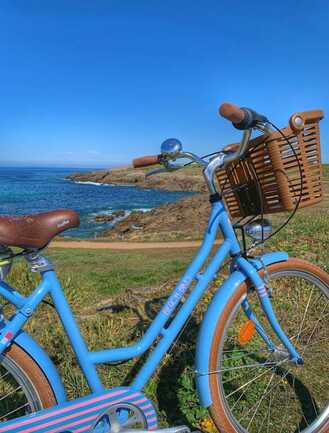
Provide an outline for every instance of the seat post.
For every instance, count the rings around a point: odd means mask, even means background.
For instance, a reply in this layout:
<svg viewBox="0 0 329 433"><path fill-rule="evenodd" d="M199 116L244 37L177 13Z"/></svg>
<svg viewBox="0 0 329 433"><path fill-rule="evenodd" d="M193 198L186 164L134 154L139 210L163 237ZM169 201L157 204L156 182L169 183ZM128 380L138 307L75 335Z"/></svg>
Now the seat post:
<svg viewBox="0 0 329 433"><path fill-rule="evenodd" d="M11 249L4 245L0 245L0 281L4 281L4 280L9 273L11 269L12 265L12 261L10 257L12 253Z"/></svg>
<svg viewBox="0 0 329 433"><path fill-rule="evenodd" d="M31 271L40 273L48 271L54 271L54 266L50 259L46 257L41 255L39 250L37 250L27 254L24 256L27 261Z"/></svg>

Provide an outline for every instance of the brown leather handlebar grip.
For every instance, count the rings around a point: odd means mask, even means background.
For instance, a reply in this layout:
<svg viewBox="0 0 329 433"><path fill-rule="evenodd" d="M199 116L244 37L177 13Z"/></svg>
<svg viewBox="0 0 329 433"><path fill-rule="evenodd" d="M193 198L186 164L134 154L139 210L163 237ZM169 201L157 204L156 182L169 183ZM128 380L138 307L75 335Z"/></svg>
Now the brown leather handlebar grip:
<svg viewBox="0 0 329 433"><path fill-rule="evenodd" d="M134 168L140 168L155 165L160 163L161 157L160 155L153 155L151 156L145 156L137 158L133 160L132 164Z"/></svg>
<svg viewBox="0 0 329 433"><path fill-rule="evenodd" d="M238 124L244 120L245 116L245 112L240 108L233 104L229 103L223 103L219 108L219 114L224 118L234 123Z"/></svg>

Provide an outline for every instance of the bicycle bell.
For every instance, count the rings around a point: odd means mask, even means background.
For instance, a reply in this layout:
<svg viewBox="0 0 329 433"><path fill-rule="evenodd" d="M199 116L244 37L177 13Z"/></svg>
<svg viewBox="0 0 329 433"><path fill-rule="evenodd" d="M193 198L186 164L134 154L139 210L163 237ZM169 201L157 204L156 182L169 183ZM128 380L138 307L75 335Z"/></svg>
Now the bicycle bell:
<svg viewBox="0 0 329 433"><path fill-rule="evenodd" d="M256 240L264 240L270 236L272 232L272 225L270 221L266 219L263 219L259 218L249 223L244 226L245 233L253 239Z"/></svg>
<svg viewBox="0 0 329 433"><path fill-rule="evenodd" d="M169 138L162 143L161 148L161 153L163 157L168 157L166 158L174 159L178 157L182 151L182 143L177 139L173 138Z"/></svg>

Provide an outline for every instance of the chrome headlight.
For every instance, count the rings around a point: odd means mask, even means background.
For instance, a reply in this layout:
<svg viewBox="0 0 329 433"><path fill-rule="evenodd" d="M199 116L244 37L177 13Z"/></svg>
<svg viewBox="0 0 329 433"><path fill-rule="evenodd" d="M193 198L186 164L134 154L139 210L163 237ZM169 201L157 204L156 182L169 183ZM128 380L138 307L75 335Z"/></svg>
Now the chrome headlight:
<svg viewBox="0 0 329 433"><path fill-rule="evenodd" d="M264 239L264 240L270 236L272 232L272 225L270 221L266 219L257 219L246 225L245 224L244 229L246 234L255 240L260 240Z"/></svg>

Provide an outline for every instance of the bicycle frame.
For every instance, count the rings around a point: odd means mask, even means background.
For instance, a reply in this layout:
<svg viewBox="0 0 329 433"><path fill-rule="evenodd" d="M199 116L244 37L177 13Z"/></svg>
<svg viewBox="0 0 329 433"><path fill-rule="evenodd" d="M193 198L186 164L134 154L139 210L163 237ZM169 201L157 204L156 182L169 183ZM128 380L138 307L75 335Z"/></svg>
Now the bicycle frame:
<svg viewBox="0 0 329 433"><path fill-rule="evenodd" d="M175 339L210 283L215 277L225 259L229 254L233 259L233 267L243 274L244 279L249 278L257 291L264 311L273 329L290 354L291 359L297 362L300 358L295 349L281 329L276 319L263 281L259 276L256 265L242 256L240 246L222 201L218 195L213 201L208 225L203 242L197 254L160 311L139 342L129 347L123 348L114 348L93 352L89 351L64 295L62 289L54 271L48 270L42 273L42 280L38 287L27 297L22 296L5 282L0 282L0 294L17 307L16 312L1 330L0 354L8 347L34 312L46 295L50 294L77 358L83 372L93 393L104 391L104 387L96 371L96 364L116 362L126 360L143 355L160 336L159 340L129 387L136 392L142 390ZM211 254L219 228L223 236L223 241L214 254L202 274L199 272ZM272 342L258 322L257 329L270 349ZM245 309L247 317L252 318L252 311L248 305ZM191 287L184 303L180 303L183 297ZM207 358L208 353L200 354L196 356ZM221 287L215 297L221 297ZM223 284L230 284L230 279ZM193 281L195 285L191 288Z"/></svg>

